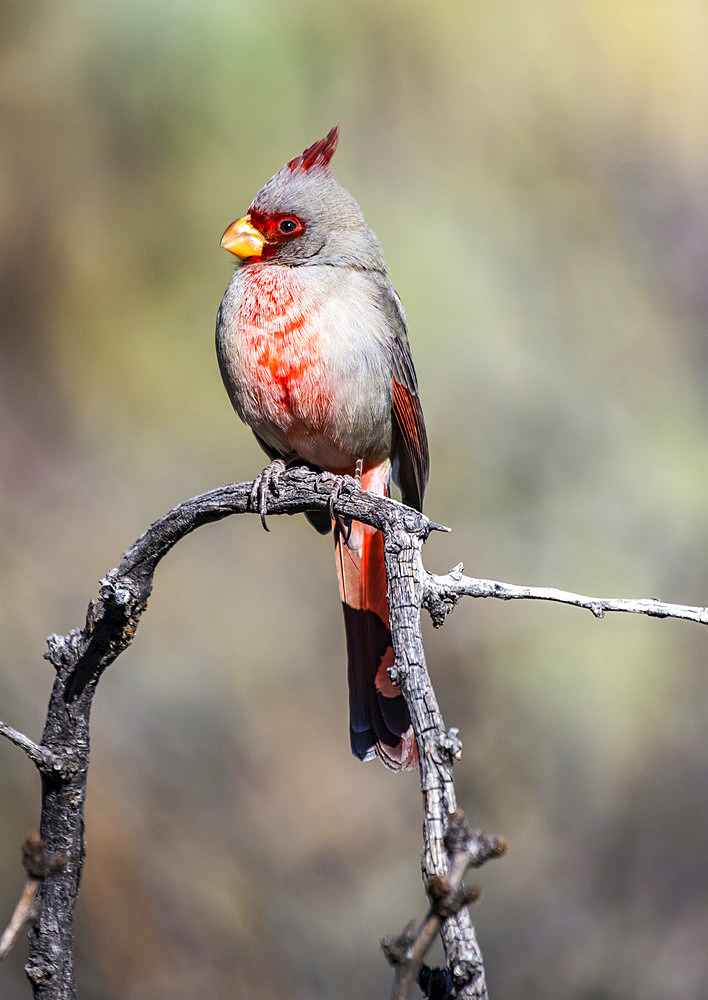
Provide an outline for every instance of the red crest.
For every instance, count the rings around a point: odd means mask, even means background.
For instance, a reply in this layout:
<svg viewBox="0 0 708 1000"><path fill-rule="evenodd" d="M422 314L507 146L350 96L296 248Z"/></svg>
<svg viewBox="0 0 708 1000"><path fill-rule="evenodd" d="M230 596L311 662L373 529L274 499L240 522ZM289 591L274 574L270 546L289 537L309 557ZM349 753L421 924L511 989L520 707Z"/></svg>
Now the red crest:
<svg viewBox="0 0 708 1000"><path fill-rule="evenodd" d="M329 132L326 137L316 142L302 153L288 162L286 166L293 172L298 171L308 171L316 167L327 167L337 147L339 126L335 125Z"/></svg>

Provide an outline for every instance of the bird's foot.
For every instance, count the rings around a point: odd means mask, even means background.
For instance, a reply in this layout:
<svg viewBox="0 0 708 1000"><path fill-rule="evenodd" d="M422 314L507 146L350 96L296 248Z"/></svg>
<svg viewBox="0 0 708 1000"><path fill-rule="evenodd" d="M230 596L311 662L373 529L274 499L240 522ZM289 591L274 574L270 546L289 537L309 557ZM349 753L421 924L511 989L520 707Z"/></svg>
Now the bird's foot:
<svg viewBox="0 0 708 1000"><path fill-rule="evenodd" d="M354 490L361 489L361 478L359 473L356 477L345 475L339 475L325 471L318 475L318 487L320 483L329 485L330 489L329 494L329 510L331 518L335 518L334 508L337 501L352 493Z"/></svg>
<svg viewBox="0 0 708 1000"><path fill-rule="evenodd" d="M254 479L249 500L250 508L259 512L262 525L265 530L269 531L266 520L268 497L269 492L272 488L274 496L279 496L279 480L286 467L286 463L281 459L276 459Z"/></svg>

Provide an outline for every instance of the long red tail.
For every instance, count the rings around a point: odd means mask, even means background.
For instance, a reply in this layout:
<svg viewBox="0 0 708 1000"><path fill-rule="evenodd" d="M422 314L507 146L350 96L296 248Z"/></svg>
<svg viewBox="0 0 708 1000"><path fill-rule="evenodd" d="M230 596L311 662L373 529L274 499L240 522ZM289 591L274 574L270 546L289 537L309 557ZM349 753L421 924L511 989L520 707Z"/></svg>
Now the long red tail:
<svg viewBox="0 0 708 1000"><path fill-rule="evenodd" d="M352 522L351 527L335 522L335 550L347 640L350 717L350 735L352 751L360 760L370 760L376 755L391 769L404 770L416 767L418 762L417 749L407 708L399 687L391 682L388 671L394 662L386 588L383 537L381 532L358 522ZM390 464L386 462L362 475L362 488L388 496Z"/></svg>

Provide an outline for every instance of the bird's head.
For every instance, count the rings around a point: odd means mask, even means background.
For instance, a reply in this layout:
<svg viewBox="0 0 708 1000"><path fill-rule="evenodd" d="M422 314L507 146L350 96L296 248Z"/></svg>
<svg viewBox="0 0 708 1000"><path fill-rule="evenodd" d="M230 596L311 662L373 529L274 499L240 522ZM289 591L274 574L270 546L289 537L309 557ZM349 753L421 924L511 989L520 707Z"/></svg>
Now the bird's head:
<svg viewBox="0 0 708 1000"><path fill-rule="evenodd" d="M245 216L232 223L223 234L221 245L243 263L268 262L291 266L322 264L385 272L385 264L378 240L366 222L357 201L334 177L330 164L338 139L338 126L334 126L327 135L283 166L259 191Z"/></svg>

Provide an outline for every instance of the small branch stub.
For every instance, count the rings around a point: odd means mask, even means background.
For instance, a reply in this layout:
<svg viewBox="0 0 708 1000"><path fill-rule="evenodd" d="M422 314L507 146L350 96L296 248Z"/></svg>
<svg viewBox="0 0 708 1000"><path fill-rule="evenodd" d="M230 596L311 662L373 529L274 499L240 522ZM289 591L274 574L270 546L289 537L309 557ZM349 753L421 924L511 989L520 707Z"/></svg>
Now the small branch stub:
<svg viewBox="0 0 708 1000"><path fill-rule="evenodd" d="M440 734L437 739L438 752L452 761L461 761L463 754L463 745L459 735L459 729L452 727L444 734Z"/></svg>
<svg viewBox="0 0 708 1000"><path fill-rule="evenodd" d="M410 954L411 948L416 938L416 920L411 920L400 935L396 936L386 936L381 941L381 945L388 962L393 966L402 966L406 964L410 961Z"/></svg>
<svg viewBox="0 0 708 1000"><path fill-rule="evenodd" d="M69 860L67 856L60 852L47 852L45 845L38 832L32 831L25 839L22 849L22 860L23 866L30 877L40 880L64 870Z"/></svg>
<svg viewBox="0 0 708 1000"><path fill-rule="evenodd" d="M37 744L28 737L4 723L0 721L0 735L24 751L26 755L42 773L52 777L59 778L65 777L65 763L60 757L44 746Z"/></svg>
<svg viewBox="0 0 708 1000"><path fill-rule="evenodd" d="M481 889L476 886L466 887L460 884L453 887L445 876L434 875L427 884L427 890L431 905L438 916L445 919L457 913L465 906L477 901L481 894Z"/></svg>

